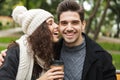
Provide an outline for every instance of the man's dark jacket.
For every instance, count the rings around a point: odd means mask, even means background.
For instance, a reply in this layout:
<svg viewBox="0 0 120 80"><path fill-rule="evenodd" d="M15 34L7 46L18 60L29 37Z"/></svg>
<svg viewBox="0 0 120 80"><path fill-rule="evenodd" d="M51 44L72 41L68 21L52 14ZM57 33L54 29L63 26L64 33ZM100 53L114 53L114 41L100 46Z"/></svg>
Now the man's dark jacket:
<svg viewBox="0 0 120 80"><path fill-rule="evenodd" d="M82 76L82 80L116 80L116 73L115 68L112 63L112 59L111 55L107 52L101 47L87 36L84 34L83 35L85 36L86 48L86 55L84 64L83 69ZM60 57L60 53L63 42L63 39L61 39L57 45L55 49L57 53L56 52L57 56L56 54L56 59L59 59Z"/></svg>

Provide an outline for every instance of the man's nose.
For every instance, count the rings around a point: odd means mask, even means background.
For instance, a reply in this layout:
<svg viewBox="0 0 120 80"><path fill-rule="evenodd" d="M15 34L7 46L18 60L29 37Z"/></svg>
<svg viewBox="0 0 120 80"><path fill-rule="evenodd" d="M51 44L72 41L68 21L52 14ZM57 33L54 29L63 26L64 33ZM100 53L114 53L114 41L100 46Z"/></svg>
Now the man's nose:
<svg viewBox="0 0 120 80"><path fill-rule="evenodd" d="M67 28L66 26L67 30L73 30L71 23L68 23Z"/></svg>

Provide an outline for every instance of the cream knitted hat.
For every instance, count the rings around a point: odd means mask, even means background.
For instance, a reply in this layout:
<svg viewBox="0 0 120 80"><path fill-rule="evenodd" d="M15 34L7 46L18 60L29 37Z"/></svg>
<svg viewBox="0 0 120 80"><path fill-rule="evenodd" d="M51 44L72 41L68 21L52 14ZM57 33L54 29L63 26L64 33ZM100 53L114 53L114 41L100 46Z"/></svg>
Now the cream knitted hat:
<svg viewBox="0 0 120 80"><path fill-rule="evenodd" d="M28 35L31 35L44 21L51 17L52 17L54 16L50 13L42 9L32 9L28 10L23 6L18 6L13 10L12 14L13 20L21 26L24 33Z"/></svg>

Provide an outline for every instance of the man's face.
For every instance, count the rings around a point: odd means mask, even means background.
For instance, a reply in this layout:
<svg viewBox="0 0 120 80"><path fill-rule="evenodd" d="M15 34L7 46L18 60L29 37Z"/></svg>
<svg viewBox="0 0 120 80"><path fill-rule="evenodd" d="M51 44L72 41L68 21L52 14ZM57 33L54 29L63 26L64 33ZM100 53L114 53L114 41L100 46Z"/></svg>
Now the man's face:
<svg viewBox="0 0 120 80"><path fill-rule="evenodd" d="M84 30L85 26L85 22L81 22L79 14L77 12L69 11L65 11L67 12L63 12L60 16L59 29L61 34L64 39L66 45L71 47L74 46L80 45L82 41L82 33Z"/></svg>

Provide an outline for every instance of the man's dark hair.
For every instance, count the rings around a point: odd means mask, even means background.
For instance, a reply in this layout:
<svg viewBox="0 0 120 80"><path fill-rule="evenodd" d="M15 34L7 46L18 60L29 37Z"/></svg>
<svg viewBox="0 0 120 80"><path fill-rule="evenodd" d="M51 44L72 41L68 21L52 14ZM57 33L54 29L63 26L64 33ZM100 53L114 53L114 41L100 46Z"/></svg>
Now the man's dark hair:
<svg viewBox="0 0 120 80"><path fill-rule="evenodd" d="M76 2L72 0L65 0L60 3L59 4L57 8L57 12L58 22L60 19L60 15L64 12L69 11L73 11L78 13L80 17L80 20L83 21L84 21L84 11L83 7Z"/></svg>

